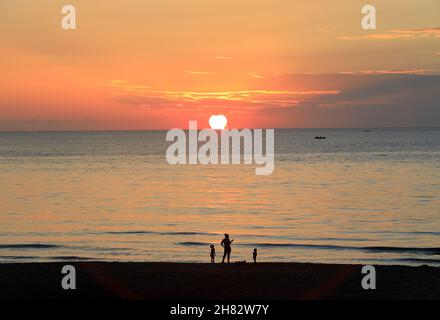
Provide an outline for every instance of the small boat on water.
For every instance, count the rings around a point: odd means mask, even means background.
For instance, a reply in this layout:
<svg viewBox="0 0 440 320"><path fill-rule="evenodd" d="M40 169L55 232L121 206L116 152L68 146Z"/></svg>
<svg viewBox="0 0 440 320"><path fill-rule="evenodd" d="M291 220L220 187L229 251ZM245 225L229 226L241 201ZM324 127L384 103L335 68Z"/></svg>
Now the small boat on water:
<svg viewBox="0 0 440 320"><path fill-rule="evenodd" d="M315 136L315 139L318 140L323 140L327 138L324 136Z"/></svg>
<svg viewBox="0 0 440 320"><path fill-rule="evenodd" d="M364 132L369 133L373 131L370 129L365 129Z"/></svg>

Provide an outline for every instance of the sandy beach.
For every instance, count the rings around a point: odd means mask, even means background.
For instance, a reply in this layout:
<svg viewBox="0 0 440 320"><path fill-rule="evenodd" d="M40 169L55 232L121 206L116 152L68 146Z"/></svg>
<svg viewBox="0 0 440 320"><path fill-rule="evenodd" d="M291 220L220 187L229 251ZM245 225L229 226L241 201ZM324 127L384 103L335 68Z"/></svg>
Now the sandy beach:
<svg viewBox="0 0 440 320"><path fill-rule="evenodd" d="M361 271L362 265L341 265L282 263L266 263L237 265L173 263L144 263L68 262L56 263L0 264L0 299L125 299L186 300L252 300L262 299L266 300L315 299L440 299L440 268L423 266L419 267L393 266L376 266L377 278L377 290L363 290L361 286L362 275ZM61 270L66 263L76 267L77 290L64 291L61 286L62 275Z"/></svg>

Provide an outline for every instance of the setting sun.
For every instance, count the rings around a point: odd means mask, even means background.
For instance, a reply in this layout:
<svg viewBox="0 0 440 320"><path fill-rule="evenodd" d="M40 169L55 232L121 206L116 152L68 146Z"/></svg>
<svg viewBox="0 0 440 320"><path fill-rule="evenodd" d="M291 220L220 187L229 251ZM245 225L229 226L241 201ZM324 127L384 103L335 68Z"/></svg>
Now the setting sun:
<svg viewBox="0 0 440 320"><path fill-rule="evenodd" d="M224 130L227 124L227 118L223 115L212 115L209 120L209 124L212 129L215 130Z"/></svg>

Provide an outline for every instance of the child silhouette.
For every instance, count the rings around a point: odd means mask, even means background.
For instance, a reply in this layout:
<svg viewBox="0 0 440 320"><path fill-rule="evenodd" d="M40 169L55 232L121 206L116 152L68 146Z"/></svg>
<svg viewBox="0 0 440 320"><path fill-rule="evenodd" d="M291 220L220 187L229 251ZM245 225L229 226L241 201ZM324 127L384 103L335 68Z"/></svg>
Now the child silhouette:
<svg viewBox="0 0 440 320"><path fill-rule="evenodd" d="M256 263L257 257L257 249L255 248L253 252L253 259L254 263Z"/></svg>
<svg viewBox="0 0 440 320"><path fill-rule="evenodd" d="M216 256L214 245L210 245L211 250L210 255L211 259L211 263L215 263L215 254Z"/></svg>

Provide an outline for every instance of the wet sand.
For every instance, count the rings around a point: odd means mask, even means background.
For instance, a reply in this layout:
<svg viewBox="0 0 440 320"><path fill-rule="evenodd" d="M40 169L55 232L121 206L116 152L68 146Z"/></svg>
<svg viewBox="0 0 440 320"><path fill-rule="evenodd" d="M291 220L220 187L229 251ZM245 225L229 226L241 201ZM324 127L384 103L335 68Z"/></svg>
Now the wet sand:
<svg viewBox="0 0 440 320"><path fill-rule="evenodd" d="M377 290L363 290L361 286L363 275L361 271L362 266L354 265L337 265L290 263L265 263L237 265L174 263L65 262L66 263L0 264L0 299L147 299L183 301L188 300L256 300L260 299L279 300L302 299L440 299L440 268L430 267L376 266ZM76 269L77 289L65 291L61 286L61 281L64 276L60 271L65 264L73 265Z"/></svg>

